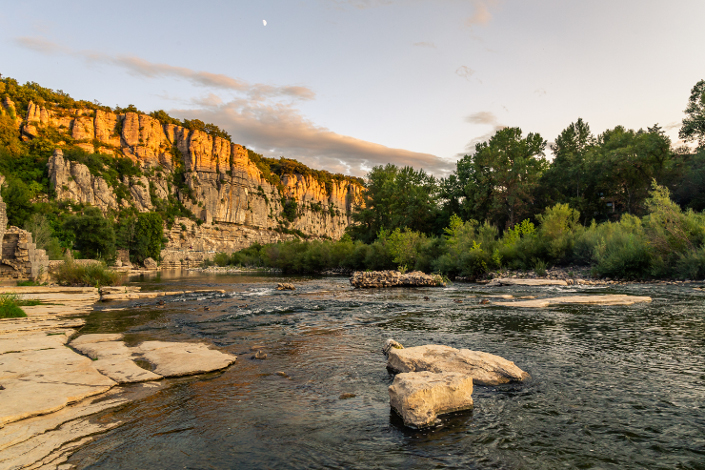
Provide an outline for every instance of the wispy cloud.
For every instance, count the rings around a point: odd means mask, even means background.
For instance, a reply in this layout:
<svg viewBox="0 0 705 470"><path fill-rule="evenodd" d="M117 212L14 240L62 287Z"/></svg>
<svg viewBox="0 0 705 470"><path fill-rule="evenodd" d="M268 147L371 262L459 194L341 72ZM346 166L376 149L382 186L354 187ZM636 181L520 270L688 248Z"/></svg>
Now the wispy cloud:
<svg viewBox="0 0 705 470"><path fill-rule="evenodd" d="M101 63L120 67L134 75L150 78L174 78L187 80L194 85L234 91L247 94L253 99L262 99L266 97L283 96L305 100L315 99L315 94L311 89L301 86L275 86L264 84L251 84L243 80L222 74L218 74L165 64L151 62L139 57L126 55L110 55L93 51L74 51L40 37L19 37L14 40L20 46L48 55L63 54L73 56L84 60L89 63Z"/></svg>
<svg viewBox="0 0 705 470"><path fill-rule="evenodd" d="M473 139L466 145L465 150L466 153L471 153L475 150L475 146L478 144L489 140L497 131L507 127L506 125L501 124L494 113L487 111L480 111L464 117L464 121L471 124L486 125L493 127L491 131Z"/></svg>
<svg viewBox="0 0 705 470"><path fill-rule="evenodd" d="M490 11L490 5L494 6L493 5L497 2L493 0L476 0L472 2L474 6L474 11L472 15L465 20L465 25L471 27L475 25L484 25L490 22L492 18L492 15Z"/></svg>
<svg viewBox="0 0 705 470"><path fill-rule="evenodd" d="M159 63L154 63L138 57L86 51L73 51L61 45L37 37L23 37L15 40L23 47L48 55L64 54L94 63L100 63L118 67L136 76L152 79L177 78L188 80L191 84L214 89L200 98L189 100L185 108L170 110L173 115L214 123L231 134L234 141L246 145L272 157L284 156L298 159L311 167L362 176L373 166L391 163L402 166L409 165L442 176L450 172L454 163L429 154L397 149L336 133L305 118L296 106L300 99L315 99L315 93L307 87L297 86L275 86L260 84L251 84L238 78ZM216 90L233 91L236 98L223 99Z"/></svg>
<svg viewBox="0 0 705 470"><path fill-rule="evenodd" d="M437 48L435 44L432 42L418 42L413 44L413 46L417 47L428 48L436 49Z"/></svg>
<svg viewBox="0 0 705 470"><path fill-rule="evenodd" d="M471 77L475 74L474 70L466 66L462 66L457 69L455 73L459 76L469 81Z"/></svg>
<svg viewBox="0 0 705 470"><path fill-rule="evenodd" d="M401 166L407 165L423 169L438 175L444 175L453 169L453 163L433 155L389 147L336 133L305 118L292 104L280 103L265 103L242 99L238 99L216 105L210 98L208 102L201 100L195 102L196 108L171 110L175 114L189 118L197 118L203 121L217 123L231 134L235 141L245 143L263 154L274 157L282 155L292 158L296 158L315 168L325 168L332 171L362 176L373 166L391 163Z"/></svg>

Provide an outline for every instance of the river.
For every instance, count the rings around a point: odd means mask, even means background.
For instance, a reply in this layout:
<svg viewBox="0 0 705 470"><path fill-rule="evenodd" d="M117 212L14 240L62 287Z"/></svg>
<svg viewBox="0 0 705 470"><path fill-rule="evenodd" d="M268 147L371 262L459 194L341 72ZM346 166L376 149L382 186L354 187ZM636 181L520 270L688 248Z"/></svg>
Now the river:
<svg viewBox="0 0 705 470"><path fill-rule="evenodd" d="M81 333L126 332L126 342L135 343L148 339L207 342L220 350L238 355L238 362L223 372L170 381L158 393L95 418L123 424L86 445L68 461L81 469L302 469L306 468L415 469L443 468L454 469L705 469L705 293L687 285L635 285L584 288L562 287L487 288L474 284L453 284L446 288L351 290L347 278L297 278L266 275L165 274L130 281L146 290L224 288L229 294L170 298L160 307L156 300L135 302L125 311L93 312ZM389 336L407 346L439 344L488 352L508 358L533 377L521 384L474 388L474 410L447 415L439 427L419 431L406 428L390 409L387 388L394 378L387 372L381 346ZM541 295L570 293L650 295L654 302L623 307L578 306L526 309L479 305L480 296L487 294ZM295 282L296 292L275 291L276 282ZM267 360L252 359L254 345L268 354Z"/></svg>

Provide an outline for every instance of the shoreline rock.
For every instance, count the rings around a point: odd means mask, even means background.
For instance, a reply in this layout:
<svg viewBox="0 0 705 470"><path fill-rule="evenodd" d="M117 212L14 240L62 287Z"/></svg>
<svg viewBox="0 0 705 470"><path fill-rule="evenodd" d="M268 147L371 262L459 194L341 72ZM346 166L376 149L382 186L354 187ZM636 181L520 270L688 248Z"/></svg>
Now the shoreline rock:
<svg viewBox="0 0 705 470"><path fill-rule="evenodd" d="M359 271L354 273L350 279L351 285L356 288L371 288L394 287L445 287L446 284L440 275L428 275L422 272L418 271L403 274L397 271L371 271L363 272Z"/></svg>

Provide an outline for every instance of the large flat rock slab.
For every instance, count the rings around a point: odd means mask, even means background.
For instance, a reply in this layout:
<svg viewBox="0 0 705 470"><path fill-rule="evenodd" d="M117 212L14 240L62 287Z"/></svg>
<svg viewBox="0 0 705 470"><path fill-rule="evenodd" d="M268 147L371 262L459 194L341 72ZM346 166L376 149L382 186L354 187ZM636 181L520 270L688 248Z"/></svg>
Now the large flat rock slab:
<svg viewBox="0 0 705 470"><path fill-rule="evenodd" d="M490 287L495 286L568 286L568 281L557 279L532 279L510 278L497 278L485 285Z"/></svg>
<svg viewBox="0 0 705 470"><path fill-rule="evenodd" d="M387 368L399 373L420 372L446 373L448 372L459 373L473 378L474 383L478 385L497 385L512 382L519 382L530 378L529 374L523 371L512 362L501 357L487 353L465 349L457 349L442 345L426 345L401 349L389 349Z"/></svg>
<svg viewBox="0 0 705 470"><path fill-rule="evenodd" d="M448 372L442 373L424 372L398 373L389 389L390 405L402 418L405 424L410 427L421 428L433 425L437 419L438 415L473 408L472 394L473 390L473 378L462 373Z"/></svg>
<svg viewBox="0 0 705 470"><path fill-rule="evenodd" d="M4 388L0 393L0 425L59 410L67 405L107 391L117 383L97 371L92 364L92 360L80 355L65 346L53 349L0 354L0 383Z"/></svg>
<svg viewBox="0 0 705 470"><path fill-rule="evenodd" d="M64 346L76 331L72 329L67 329L63 330L54 330L12 333L0 336L0 355L13 352L20 352L34 350L52 349Z"/></svg>
<svg viewBox="0 0 705 470"><path fill-rule="evenodd" d="M236 361L236 356L209 349L208 345L197 343L174 343L158 341L148 341L141 344L134 349L155 366L154 373L166 377L176 377L210 372L224 369Z"/></svg>
<svg viewBox="0 0 705 470"><path fill-rule="evenodd" d="M651 297L645 296L613 295L583 295L581 296L569 296L508 302L495 302L490 305L496 305L510 307L533 308L545 308L553 305L568 304L596 305L601 306L625 306L637 303L652 302Z"/></svg>
<svg viewBox="0 0 705 470"><path fill-rule="evenodd" d="M129 383L156 380L166 377L176 377L199 374L224 369L236 361L236 356L211 349L206 344L153 341L148 341L134 347L128 347L121 341L122 334L92 334L78 337L71 342L71 346L94 360L94 367L119 383ZM153 371L144 370L133 361L136 359L143 359L155 366Z"/></svg>
<svg viewBox="0 0 705 470"><path fill-rule="evenodd" d="M84 325L86 320L78 318L58 318L44 315L46 316L5 319L0 319L0 334L8 334L21 332L44 331L68 328L78 328Z"/></svg>
<svg viewBox="0 0 705 470"><path fill-rule="evenodd" d="M163 379L163 377L145 369L136 364L133 359L133 348L128 348L122 340L122 334L96 334L82 336L70 344L73 348L94 360L93 365L98 371L120 384L143 382Z"/></svg>
<svg viewBox="0 0 705 470"><path fill-rule="evenodd" d="M94 419L95 414L121 406L138 399L144 398L160 390L161 386L157 383L151 383L127 388L117 387L100 396L89 398L79 403L68 406L57 412L11 423L0 429L0 468L6 469L45 468L55 469L57 465L62 463L79 447L92 439L94 435L104 432L120 424L119 422L100 422Z"/></svg>

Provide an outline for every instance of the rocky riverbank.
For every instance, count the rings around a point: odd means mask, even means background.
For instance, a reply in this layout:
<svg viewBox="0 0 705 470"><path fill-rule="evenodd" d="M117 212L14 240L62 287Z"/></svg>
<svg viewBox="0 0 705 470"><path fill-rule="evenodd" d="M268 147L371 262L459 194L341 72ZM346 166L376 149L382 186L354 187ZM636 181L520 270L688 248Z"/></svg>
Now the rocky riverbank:
<svg viewBox="0 0 705 470"><path fill-rule="evenodd" d="M154 341L147 341L127 347L120 334L99 334L79 335L86 319L76 317L88 314L99 300L125 300L187 293L192 291L164 292L141 292L135 287L103 288L31 287L0 288L23 299L40 299L42 304L24 308L28 316L23 318L0 319L0 468L14 469L27 468L57 468L80 446L91 440L93 435L106 431L120 424L98 422L90 418L96 413L120 406L159 390L165 378L187 376L220 370L237 361L235 356L212 349L207 344ZM149 364L152 370L143 369L142 364Z"/></svg>

